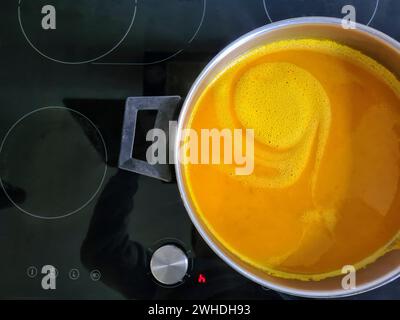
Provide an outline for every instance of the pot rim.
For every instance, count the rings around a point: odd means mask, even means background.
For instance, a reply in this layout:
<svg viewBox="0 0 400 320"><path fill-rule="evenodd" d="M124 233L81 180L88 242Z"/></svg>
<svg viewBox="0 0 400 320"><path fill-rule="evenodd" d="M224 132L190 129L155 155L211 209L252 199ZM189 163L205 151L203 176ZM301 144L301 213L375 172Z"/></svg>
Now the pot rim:
<svg viewBox="0 0 400 320"><path fill-rule="evenodd" d="M289 288L283 285L272 284L270 281L249 272L238 265L227 256L209 236L200 223L199 218L189 201L189 197L185 190L182 172L182 165L176 160L175 165L176 178L181 197L183 201L185 208L192 222L201 236L207 244L225 263L245 277L262 286L281 293L309 298L337 298L353 296L373 290L385 285L395 280L400 277L400 270L396 269L389 273L365 284L358 286L353 290L314 291ZM199 75L191 87L182 107L178 121L177 133L175 139L174 157L179 160L179 145L184 122L188 115L196 91L200 84L208 74L223 58L249 40L262 34L270 32L288 26L315 25L326 25L337 26L342 24L342 19L337 18L313 16L313 17L292 18L271 23L250 31L228 45L213 58L206 66ZM373 28L356 22L356 27L357 31L361 31L381 40L396 50L400 52L400 43L384 33Z"/></svg>

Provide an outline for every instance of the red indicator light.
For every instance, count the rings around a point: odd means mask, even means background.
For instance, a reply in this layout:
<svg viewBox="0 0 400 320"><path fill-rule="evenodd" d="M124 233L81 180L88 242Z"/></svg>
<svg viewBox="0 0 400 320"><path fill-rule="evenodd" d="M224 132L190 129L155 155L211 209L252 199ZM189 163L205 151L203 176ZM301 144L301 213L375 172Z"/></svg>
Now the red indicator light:
<svg viewBox="0 0 400 320"><path fill-rule="evenodd" d="M206 278L203 274L199 274L198 279L198 283L206 283Z"/></svg>

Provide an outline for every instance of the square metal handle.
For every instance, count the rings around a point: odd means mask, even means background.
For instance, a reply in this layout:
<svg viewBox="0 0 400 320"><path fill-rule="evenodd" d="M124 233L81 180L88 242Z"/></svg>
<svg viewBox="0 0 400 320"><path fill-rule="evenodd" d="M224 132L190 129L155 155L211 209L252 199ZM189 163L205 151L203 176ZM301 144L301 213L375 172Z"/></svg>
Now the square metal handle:
<svg viewBox="0 0 400 320"><path fill-rule="evenodd" d="M135 139L135 135L138 116L138 111L145 110L153 110L157 111L157 114L154 127L162 130L167 133L169 130L169 121L173 120L173 118L181 102L181 97L177 96L162 96L160 97L129 97L126 101L124 119L122 133L121 146L119 158L119 168L125 170L148 176L168 182L172 180L171 166L168 164L150 164L146 161L132 158ZM168 139L169 134L167 134L167 146L169 143Z"/></svg>

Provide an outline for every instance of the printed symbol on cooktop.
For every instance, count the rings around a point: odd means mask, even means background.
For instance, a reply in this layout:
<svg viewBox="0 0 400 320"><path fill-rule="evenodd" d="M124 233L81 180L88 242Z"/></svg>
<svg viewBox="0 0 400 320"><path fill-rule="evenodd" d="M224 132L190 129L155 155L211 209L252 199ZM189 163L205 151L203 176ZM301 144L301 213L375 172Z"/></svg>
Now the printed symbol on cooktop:
<svg viewBox="0 0 400 320"><path fill-rule="evenodd" d="M18 11L18 17L21 30L30 46L45 58L56 62L68 64L80 64L95 61L109 54L119 47L128 35L134 23L137 7L137 0L118 0L114 1L96 0L65 1L60 0L19 0Z"/></svg>
<svg viewBox="0 0 400 320"><path fill-rule="evenodd" d="M10 201L21 211L31 216L44 219L54 219L66 217L82 210L92 201L102 186L107 170L107 152L105 142L100 132L90 119L75 110L62 107L46 107L29 113L18 120L10 129L5 136L0 146L0 180L3 190ZM24 191L25 196L23 200L15 198L14 193L8 192L4 185L12 185Z"/></svg>
<svg viewBox="0 0 400 320"><path fill-rule="evenodd" d="M92 281L96 281L95 282L100 280L101 276L101 274L99 270L92 270L90 273L90 279L91 277Z"/></svg>
<svg viewBox="0 0 400 320"><path fill-rule="evenodd" d="M368 25L371 23L375 16L378 9L380 0L328 0L330 1L322 0L262 0L266 14L270 22L287 19L289 18L311 16L324 16L341 18L345 17L348 11L342 8L352 6L356 9L356 22Z"/></svg>
<svg viewBox="0 0 400 320"><path fill-rule="evenodd" d="M27 268L27 274L29 278L35 278L37 275L38 271L36 267L32 266L31 266Z"/></svg>
<svg viewBox="0 0 400 320"><path fill-rule="evenodd" d="M202 26L205 17L207 0L139 0L137 14L135 24L123 45L119 50L99 61L94 64L125 65L144 65L162 62L174 57L183 51L191 44L198 34Z"/></svg>
<svg viewBox="0 0 400 320"><path fill-rule="evenodd" d="M80 276L80 274L79 270L74 268L75 269L71 269L69 272L69 278L72 280L77 280Z"/></svg>

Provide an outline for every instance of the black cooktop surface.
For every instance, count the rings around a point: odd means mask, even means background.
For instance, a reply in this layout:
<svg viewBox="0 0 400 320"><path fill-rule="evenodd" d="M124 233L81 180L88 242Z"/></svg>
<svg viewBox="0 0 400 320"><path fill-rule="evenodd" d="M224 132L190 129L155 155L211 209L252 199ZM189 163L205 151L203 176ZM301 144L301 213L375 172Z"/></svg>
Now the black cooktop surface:
<svg viewBox="0 0 400 320"><path fill-rule="evenodd" d="M118 168L125 99L130 96L186 95L193 81L210 59L232 41L249 31L266 24L287 18L312 15L343 17L342 7L352 4L357 10L357 21L368 24L400 41L400 2L396 0L119 0L112 1L96 0L69 1L65 0L7 0L2 3L0 38L0 89L0 174L2 185L0 197L0 298L115 299L124 298L232 298L291 299L248 281L230 268L211 251L195 230L184 208L175 182L167 183ZM172 288L158 285L148 272L148 255L162 244L174 243L189 254L189 272L183 284ZM400 280L377 290L352 298L400 298ZM57 286L55 290L44 290L42 286L42 267L50 264L56 268ZM143 149L144 140L134 141L138 150ZM53 9L56 18L53 22L48 16ZM152 123L145 116L141 123Z"/></svg>

